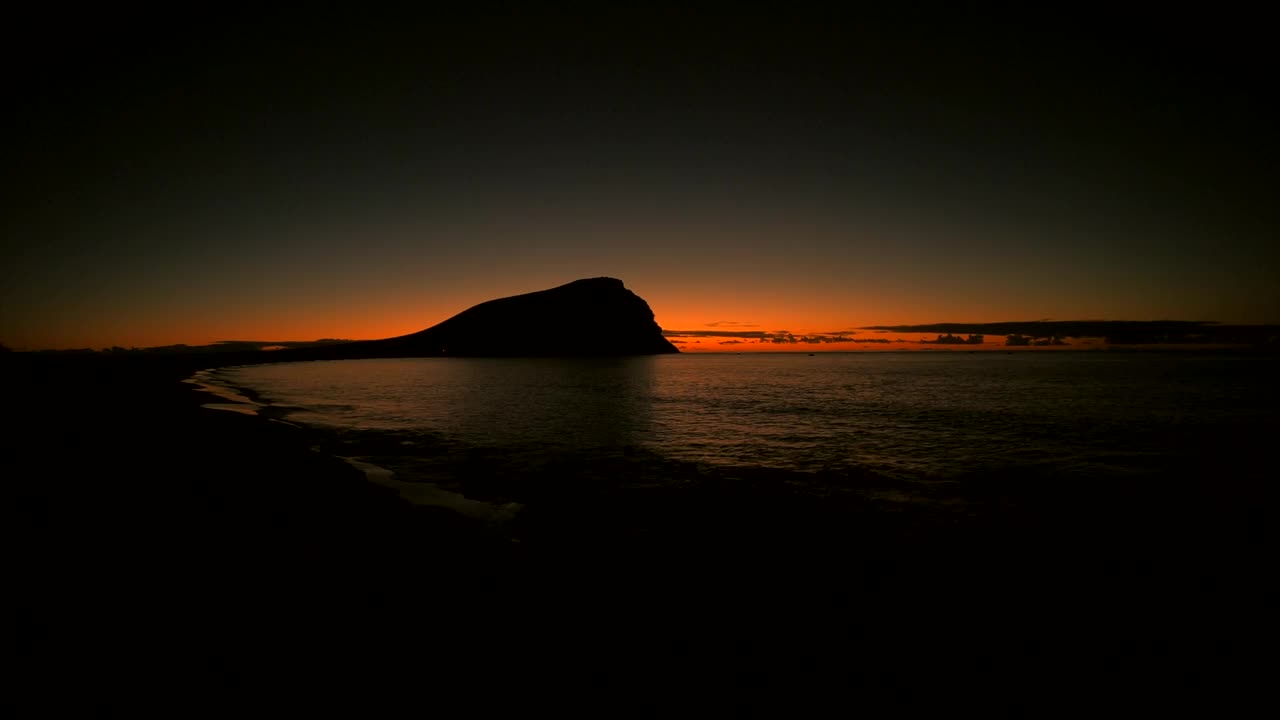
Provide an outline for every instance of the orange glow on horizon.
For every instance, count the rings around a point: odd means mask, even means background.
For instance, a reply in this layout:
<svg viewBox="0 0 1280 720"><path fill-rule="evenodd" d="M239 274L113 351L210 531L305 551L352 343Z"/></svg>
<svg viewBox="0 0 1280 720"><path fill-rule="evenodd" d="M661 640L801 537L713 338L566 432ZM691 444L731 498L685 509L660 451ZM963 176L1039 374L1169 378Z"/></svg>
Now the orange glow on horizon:
<svg viewBox="0 0 1280 720"><path fill-rule="evenodd" d="M982 345L921 343L937 334L907 334L861 329L868 325L900 325L942 322L995 322L1039 315L961 303L949 312L910 294L836 294L808 288L760 287L730 293L717 286L666 281L630 283L626 286L648 302L661 329L683 333L669 338L683 352L751 352L952 351L1029 349L1005 344L1004 337L988 335ZM42 325L28 337L0 338L11 347L28 350L49 349L206 345L220 341L295 342L325 339L368 340L400 336L424 330L486 300L557 285L556 281L532 277L515 286L497 281L409 291L327 296L319 300L297 297L283 303L238 299L217 307L149 306L135 314L104 317L70 313ZM1099 340L1068 339L1068 348L1037 346L1033 350L1099 347ZM550 328L564 333L567 339L589 336L590 328ZM857 341L806 342L804 338L830 340L843 336Z"/></svg>
<svg viewBox="0 0 1280 720"><path fill-rule="evenodd" d="M939 344L931 341L937 338L936 333L915 333L905 334L891 333L878 336L884 338L886 342L859 342L783 343L748 341L733 343L723 338L670 338L682 352L695 353L734 353L757 352L813 353L830 352L939 352L1046 351L1097 349L1108 346L1099 338L1082 338L1068 339L1064 345L1007 345L1003 336L987 336L982 344Z"/></svg>

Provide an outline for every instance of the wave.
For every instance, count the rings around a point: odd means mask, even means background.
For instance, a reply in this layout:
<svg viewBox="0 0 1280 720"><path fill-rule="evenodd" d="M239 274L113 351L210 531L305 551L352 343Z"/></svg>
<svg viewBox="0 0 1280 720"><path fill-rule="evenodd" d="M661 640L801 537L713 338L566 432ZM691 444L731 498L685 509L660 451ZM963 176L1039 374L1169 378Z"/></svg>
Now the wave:
<svg viewBox="0 0 1280 720"><path fill-rule="evenodd" d="M524 506L517 502L490 503L468 498L460 493L448 491L433 483L417 482L408 482L398 479L393 471L353 457L340 457L365 474L366 479L375 484L395 491L402 498L415 505L445 508L466 517L480 521L494 530L504 530Z"/></svg>

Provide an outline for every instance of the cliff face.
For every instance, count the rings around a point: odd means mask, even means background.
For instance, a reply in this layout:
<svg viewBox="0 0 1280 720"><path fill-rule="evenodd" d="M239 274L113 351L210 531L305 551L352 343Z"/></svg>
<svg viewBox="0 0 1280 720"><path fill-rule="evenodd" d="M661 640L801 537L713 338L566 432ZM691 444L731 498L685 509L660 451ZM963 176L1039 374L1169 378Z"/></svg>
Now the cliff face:
<svg viewBox="0 0 1280 720"><path fill-rule="evenodd" d="M551 289L492 300L472 307L426 330L396 338L277 352L281 360L395 357L472 356L510 357L525 356L608 356L676 353L680 351L664 338L647 303L614 278L601 277L579 280Z"/></svg>

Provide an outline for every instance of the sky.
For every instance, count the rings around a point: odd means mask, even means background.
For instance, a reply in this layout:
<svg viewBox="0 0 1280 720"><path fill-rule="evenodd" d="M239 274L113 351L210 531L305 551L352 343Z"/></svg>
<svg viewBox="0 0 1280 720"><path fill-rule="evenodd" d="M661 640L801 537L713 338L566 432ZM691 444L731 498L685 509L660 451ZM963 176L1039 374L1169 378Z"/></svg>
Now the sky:
<svg viewBox="0 0 1280 720"><path fill-rule="evenodd" d="M389 337L421 330L483 300L544 289L584 277L615 276L648 302L667 331L857 334L869 326L1038 320L1212 320L1230 323L1280 323L1280 243L1276 243L1277 119L1264 101L1276 78L1262 19L1228 11L1106 10L1049 15L819 10L750 11L689 3L676 9L474 5L445 12L334 14L238 11L200 2L181 10L128 3L85 13L25 11L6 30L3 77L12 109L3 122L5 212L0 258L0 344L25 349ZM723 350L717 335L679 338Z"/></svg>

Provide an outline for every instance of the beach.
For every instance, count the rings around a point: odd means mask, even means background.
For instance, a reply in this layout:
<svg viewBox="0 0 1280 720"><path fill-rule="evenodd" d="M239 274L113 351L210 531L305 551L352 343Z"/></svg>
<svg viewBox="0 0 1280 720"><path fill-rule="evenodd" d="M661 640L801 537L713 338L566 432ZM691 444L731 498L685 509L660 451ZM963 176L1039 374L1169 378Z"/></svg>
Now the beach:
<svg viewBox="0 0 1280 720"><path fill-rule="evenodd" d="M212 398L181 381L193 371L190 359L126 360L114 365L91 357L88 362L48 363L30 371L16 407L22 419L6 453L13 514L10 524L23 567L18 630L31 657L24 664L31 682L43 687L38 704L53 708L131 708L182 703L180 707L252 697L287 697L292 680L320 679L337 670L330 662L351 663L338 674L351 683L373 668L359 649L365 641L392 648L425 614L446 617L468 605L480 582L468 576L474 568L493 568L496 564L470 555L485 552L484 541L455 516L404 504L340 460L312 452L288 425L200 407Z"/></svg>
<svg viewBox="0 0 1280 720"><path fill-rule="evenodd" d="M314 451L304 430L266 418L202 408L215 399L182 381L204 367L252 361L253 357L21 355L4 361L18 385L5 455L10 531L19 569L16 635L33 710L169 711L188 716L267 707L293 712L350 704L365 711L409 698L431 708L521 706L550 702L560 709L614 715L740 714L772 707L795 711L829 692L857 693L859 705L903 706L964 695L973 703L1033 711L1064 697L1122 696L1178 702L1206 694L1225 708L1244 689L1262 684L1262 670L1242 662L1262 642L1255 625L1263 607L1272 491L1250 468L1254 458L1220 456L1123 489L1035 487L997 476L969 478L962 503L900 503L859 494L825 499L780 487L768 476L710 479L678 495L646 494L643 504L547 491L552 500L526 508L514 537L488 532L481 522L438 507L412 505L339 458Z"/></svg>

